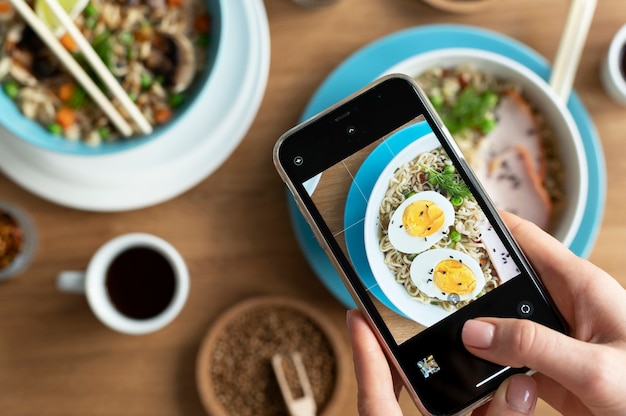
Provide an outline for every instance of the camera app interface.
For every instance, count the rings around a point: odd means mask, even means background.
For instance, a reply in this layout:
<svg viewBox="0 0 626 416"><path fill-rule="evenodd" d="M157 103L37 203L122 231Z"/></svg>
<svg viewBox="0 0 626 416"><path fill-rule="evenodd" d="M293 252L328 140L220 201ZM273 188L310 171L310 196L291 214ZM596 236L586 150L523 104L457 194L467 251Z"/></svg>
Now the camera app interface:
<svg viewBox="0 0 626 416"><path fill-rule="evenodd" d="M306 182L305 187L359 276L397 343L402 344L426 328L431 326L506 282L520 273L480 207L427 123L421 118L412 124L372 144ZM426 376L439 370L431 358L425 356L420 368Z"/></svg>

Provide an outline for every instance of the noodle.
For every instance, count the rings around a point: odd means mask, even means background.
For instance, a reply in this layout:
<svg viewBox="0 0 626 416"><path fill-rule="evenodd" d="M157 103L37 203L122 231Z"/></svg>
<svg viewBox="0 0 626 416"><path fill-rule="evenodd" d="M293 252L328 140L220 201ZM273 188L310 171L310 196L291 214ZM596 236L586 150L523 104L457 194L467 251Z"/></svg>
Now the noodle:
<svg viewBox="0 0 626 416"><path fill-rule="evenodd" d="M446 165L451 165L451 162L441 147L428 152L422 153L412 160L399 167L390 179L388 188L380 204L379 217L379 247L383 254L385 263L394 276L397 283L403 285L409 295L420 302L436 304L449 311L467 305L471 300L461 301L455 305L450 302L432 298L420 291L411 280L410 273L411 264L416 255L403 253L394 248L389 239L387 230L392 216L395 211L406 198L406 194L432 190L445 193L428 182L425 167L431 168L437 171L442 171ZM455 208L455 216L453 228L462 236L459 242L453 242L450 237L450 230L446 230L444 237L431 248L442 248L451 247L470 256L477 261L481 268L485 277L486 284L481 294L488 292L498 286L499 282L498 276L493 268L485 246L481 242L481 235L480 228L487 220L474 198L470 197L465 199L461 205Z"/></svg>

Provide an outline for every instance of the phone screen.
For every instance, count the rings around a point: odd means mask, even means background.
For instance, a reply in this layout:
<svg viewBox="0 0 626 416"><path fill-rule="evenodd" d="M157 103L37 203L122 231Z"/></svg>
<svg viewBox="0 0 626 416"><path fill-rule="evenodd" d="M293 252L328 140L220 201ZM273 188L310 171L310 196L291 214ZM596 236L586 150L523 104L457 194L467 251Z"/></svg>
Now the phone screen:
<svg viewBox="0 0 626 416"><path fill-rule="evenodd" d="M389 104L374 105L361 102L356 107L342 108L328 116L343 134L347 146L338 146L337 157L324 157L325 163L309 162L319 167L300 178L300 188L319 221L326 239L331 239L335 250L340 251L340 262L347 262L348 278L388 344L427 411L434 414L454 414L483 399L507 376L528 369L514 369L479 360L464 349L460 337L461 326L468 319L478 316L530 318L560 329L562 325L519 253L500 229L493 210L482 195L474 179L466 173L464 164L424 109L413 103L413 113L400 118L401 126L397 126L388 134L373 132L369 126L377 116L389 120L379 112L389 108ZM304 166L313 155L305 151L295 157L293 164ZM336 119L356 109L364 115ZM359 134L365 139L357 145L349 144L354 142ZM373 96L383 101L384 88ZM367 109L375 106L376 116ZM355 123L366 122L367 127Z"/></svg>

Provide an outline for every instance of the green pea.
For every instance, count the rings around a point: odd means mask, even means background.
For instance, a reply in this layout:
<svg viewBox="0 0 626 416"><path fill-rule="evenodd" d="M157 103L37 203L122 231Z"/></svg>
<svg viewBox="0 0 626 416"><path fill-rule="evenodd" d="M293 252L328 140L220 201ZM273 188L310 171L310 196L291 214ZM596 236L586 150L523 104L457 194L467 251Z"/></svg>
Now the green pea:
<svg viewBox="0 0 626 416"><path fill-rule="evenodd" d="M54 135L60 135L62 134L63 130L60 124L59 123L53 122L48 125L47 128L50 133Z"/></svg>
<svg viewBox="0 0 626 416"><path fill-rule="evenodd" d="M185 96L184 93L175 93L170 96L168 101L170 105L172 108L176 108L183 104L185 100Z"/></svg>
<svg viewBox="0 0 626 416"><path fill-rule="evenodd" d="M118 35L119 42L125 45L131 45L133 44L135 39L133 34L129 32L123 32Z"/></svg>
<svg viewBox="0 0 626 416"><path fill-rule="evenodd" d="M455 172L455 167L452 165L445 165L444 170L443 168L443 173L447 174L451 174Z"/></svg>
<svg viewBox="0 0 626 416"><path fill-rule="evenodd" d="M94 17L98 15L99 13L97 9L93 4L89 3L85 8L85 10L84 12L87 17Z"/></svg>
<svg viewBox="0 0 626 416"><path fill-rule="evenodd" d="M457 242L461 241L462 236L461 233L456 230L452 230L450 233L450 240L454 242Z"/></svg>
<svg viewBox="0 0 626 416"><path fill-rule="evenodd" d="M141 74L140 81L141 87L145 89L149 88L152 84L153 83L153 79L151 75L147 74L143 73L145 74Z"/></svg>
<svg viewBox="0 0 626 416"><path fill-rule="evenodd" d="M102 126L97 129L99 135L102 140L108 140L110 137L111 133L109 127L105 126Z"/></svg>
<svg viewBox="0 0 626 416"><path fill-rule="evenodd" d="M4 83L3 89L6 95L11 99L16 99L19 94L20 89L19 85L15 82L11 81Z"/></svg>

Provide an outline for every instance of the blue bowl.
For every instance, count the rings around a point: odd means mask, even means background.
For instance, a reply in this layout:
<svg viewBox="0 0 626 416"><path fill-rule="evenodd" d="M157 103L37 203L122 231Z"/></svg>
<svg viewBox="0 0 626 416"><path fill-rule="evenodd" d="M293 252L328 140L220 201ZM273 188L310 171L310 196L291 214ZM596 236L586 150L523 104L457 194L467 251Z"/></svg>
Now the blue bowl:
<svg viewBox="0 0 626 416"><path fill-rule="evenodd" d="M180 121L188 108L193 105L196 97L201 94L204 89L208 84L221 42L222 28L222 15L221 0L206 0L207 10L211 17L211 26L209 50L207 54L204 70L199 73L185 103L177 109L173 120L160 127L155 127L152 133L148 135L138 135L112 142L104 142L96 146L90 145L82 141L72 141L60 136L51 134L40 124L24 116L11 99L0 89L0 124L17 137L39 148L59 153L87 156L98 156L111 154L133 149L152 141L164 135Z"/></svg>

